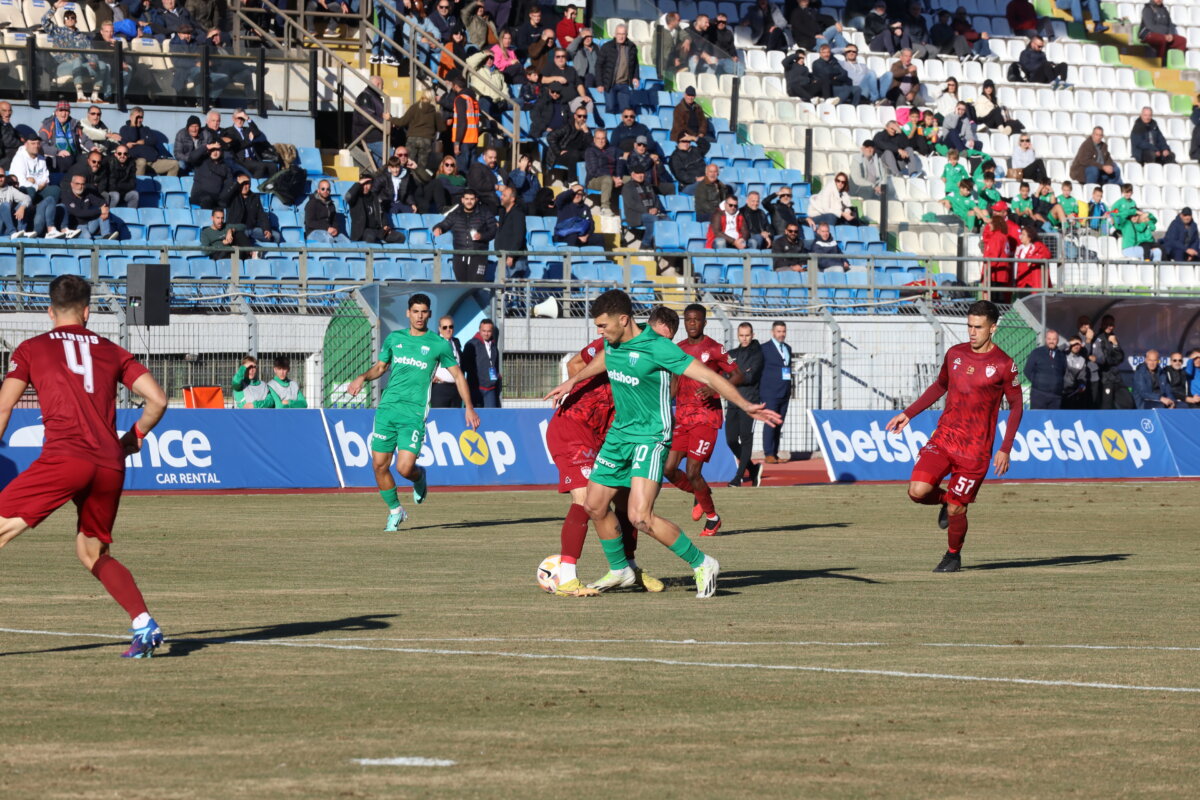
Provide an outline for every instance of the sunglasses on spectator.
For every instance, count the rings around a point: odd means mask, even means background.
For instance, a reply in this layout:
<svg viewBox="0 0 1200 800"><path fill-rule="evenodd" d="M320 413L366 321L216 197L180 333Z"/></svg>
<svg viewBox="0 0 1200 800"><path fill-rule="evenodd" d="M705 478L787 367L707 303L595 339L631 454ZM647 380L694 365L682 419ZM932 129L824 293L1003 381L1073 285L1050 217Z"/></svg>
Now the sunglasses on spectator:
<svg viewBox="0 0 1200 800"><path fill-rule="evenodd" d="M726 25L727 21L728 20L718 19L717 21L717 25L719 26Z"/></svg>
<svg viewBox="0 0 1200 800"><path fill-rule="evenodd" d="M781 199L788 199L792 198L793 195L790 193L781 193L777 196Z"/></svg>
<svg viewBox="0 0 1200 800"><path fill-rule="evenodd" d="M786 233L792 234L796 234L800 232L798 228L791 227L786 229Z"/></svg>
<svg viewBox="0 0 1200 800"><path fill-rule="evenodd" d="M1183 363L1183 359L1181 358L1177 359L1173 358L1171 360L1170 358L1170 363Z"/></svg>
<svg viewBox="0 0 1200 800"><path fill-rule="evenodd" d="M456 165L456 163L452 161L449 161L442 164L443 169L444 168L454 168Z"/></svg>
<svg viewBox="0 0 1200 800"><path fill-rule="evenodd" d="M407 151L397 151L394 156L401 159L407 159L408 155Z"/></svg>
<svg viewBox="0 0 1200 800"><path fill-rule="evenodd" d="M852 54L856 54L859 52L855 49L848 49L843 52L847 55Z"/></svg>
<svg viewBox="0 0 1200 800"><path fill-rule="evenodd" d="M575 118L584 119L588 118L586 113L575 113Z"/></svg>
<svg viewBox="0 0 1200 800"><path fill-rule="evenodd" d="M1022 138L1021 140L1020 138L1020 143L1030 143L1031 140L1027 138Z"/></svg>
<svg viewBox="0 0 1200 800"><path fill-rule="evenodd" d="M635 115L631 114L624 114L623 113L622 118L627 119L633 119Z"/></svg>
<svg viewBox="0 0 1200 800"><path fill-rule="evenodd" d="M124 157L128 155L128 151L121 151L117 150L119 151L115 151L115 155L118 157Z"/></svg>
<svg viewBox="0 0 1200 800"><path fill-rule="evenodd" d="M442 325L441 324L440 329L445 330L453 330L455 326L452 324L448 324L450 325Z"/></svg>
<svg viewBox="0 0 1200 800"><path fill-rule="evenodd" d="M329 187L319 187L318 191L323 193L327 193L331 191Z"/></svg>
<svg viewBox="0 0 1200 800"><path fill-rule="evenodd" d="M94 164L100 164L101 160L98 158L95 159L89 158L87 163Z"/></svg>
<svg viewBox="0 0 1200 800"><path fill-rule="evenodd" d="M89 111L88 114L90 116L99 116L101 112L97 111Z"/></svg>

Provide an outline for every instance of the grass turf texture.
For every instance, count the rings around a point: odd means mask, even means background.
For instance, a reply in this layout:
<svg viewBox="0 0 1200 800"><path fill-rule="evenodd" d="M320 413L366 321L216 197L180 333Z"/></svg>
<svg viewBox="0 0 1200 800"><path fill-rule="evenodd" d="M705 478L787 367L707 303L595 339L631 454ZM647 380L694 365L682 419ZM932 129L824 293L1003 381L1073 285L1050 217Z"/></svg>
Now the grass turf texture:
<svg viewBox="0 0 1200 800"><path fill-rule="evenodd" d="M962 574L930 574L946 545L934 509L908 504L901 486L717 490L728 536L695 540L723 562L720 596L698 602L683 563L644 537L641 564L670 583L666 594L623 593L589 599L554 598L536 589L534 568L556 548L566 499L551 492L434 494L395 535L381 533L386 509L371 495L129 498L123 506L114 553L131 567L171 642L153 661L122 661L125 640L0 633L0 785L5 798L420 797L524 797L533 794L644 797L1121 797L1190 795L1200 779L1194 748L1200 694L653 663L564 660L564 655L891 671L1200 688L1200 651L1057 649L1039 645L1200 646L1195 627L1200 571L1188 484L1025 486L989 484L972 512ZM2 627L113 635L124 630L121 612L74 560L67 512L4 548L0 577ZM453 767L359 766L352 759L404 756L454 760ZM677 521L686 520L691 500L668 486L660 507ZM590 535L580 570L586 580L604 572L599 546ZM654 643L650 639L744 642L730 645ZM1006 648L930 647L929 643L1007 644ZM466 651L491 655L397 652L406 648ZM783 642L881 642L853 647ZM551 655L536 661L495 653Z"/></svg>

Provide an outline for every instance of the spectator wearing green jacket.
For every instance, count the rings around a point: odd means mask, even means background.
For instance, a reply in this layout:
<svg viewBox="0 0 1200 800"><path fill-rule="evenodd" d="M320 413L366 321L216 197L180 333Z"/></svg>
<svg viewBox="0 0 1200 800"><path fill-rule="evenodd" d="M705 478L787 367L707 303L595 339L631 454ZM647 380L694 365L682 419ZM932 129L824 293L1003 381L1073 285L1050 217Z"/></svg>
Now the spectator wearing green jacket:
<svg viewBox="0 0 1200 800"><path fill-rule="evenodd" d="M974 231L982 223L986 223L990 219L987 213L987 204L974 192L974 184L968 177L959 182L957 193L948 195L941 201L944 207L960 218L968 230Z"/></svg>
<svg viewBox="0 0 1200 800"><path fill-rule="evenodd" d="M275 377L267 383L274 408L307 408L307 402L301 391L298 383L289 380L290 364L290 359L284 356L279 356L274 359L273 368Z"/></svg>
<svg viewBox="0 0 1200 800"><path fill-rule="evenodd" d="M267 384L259 380L257 360L252 356L247 356L242 361L241 365L235 373L232 380L232 386L235 407L240 409L247 408L275 408L272 394Z"/></svg>

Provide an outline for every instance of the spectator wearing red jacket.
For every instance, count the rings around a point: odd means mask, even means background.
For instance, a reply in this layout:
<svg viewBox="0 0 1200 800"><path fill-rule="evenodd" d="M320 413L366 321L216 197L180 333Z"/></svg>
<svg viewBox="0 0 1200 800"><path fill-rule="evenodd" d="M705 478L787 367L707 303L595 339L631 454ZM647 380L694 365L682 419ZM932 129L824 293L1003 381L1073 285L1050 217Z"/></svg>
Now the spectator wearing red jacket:
<svg viewBox="0 0 1200 800"><path fill-rule="evenodd" d="M1038 237L1037 232L1030 227L1021 228L1020 243L1016 251L1017 267L1015 284L1018 288L1033 289L1042 289L1051 287L1048 272L1048 264L1037 263L1041 260L1048 260L1051 256L1048 248Z"/></svg>
<svg viewBox="0 0 1200 800"><path fill-rule="evenodd" d="M735 195L726 198L722 207L715 211L711 218L705 246L709 249L747 249L748 227L744 218L739 211L739 204Z"/></svg>
<svg viewBox="0 0 1200 800"><path fill-rule="evenodd" d="M567 48L580 34L584 26L577 21L577 8L573 5L568 5L565 10L562 19L558 22L555 32L559 48Z"/></svg>
<svg viewBox="0 0 1200 800"><path fill-rule="evenodd" d="M988 263L990 285L995 288L1011 287L1013 283L1013 263L1011 259L1017 245L1019 233L1018 226L1006 218L1007 204L998 203L991 208L993 214L991 222L984 227L982 233L983 254ZM1011 294L993 291L988 299L1000 303L1011 303Z"/></svg>

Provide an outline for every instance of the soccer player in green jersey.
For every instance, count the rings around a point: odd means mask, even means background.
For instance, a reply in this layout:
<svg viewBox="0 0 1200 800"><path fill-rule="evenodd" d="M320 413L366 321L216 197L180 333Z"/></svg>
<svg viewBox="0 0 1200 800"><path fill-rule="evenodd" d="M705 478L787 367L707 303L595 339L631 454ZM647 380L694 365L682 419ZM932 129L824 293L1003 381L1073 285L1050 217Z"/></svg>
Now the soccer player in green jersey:
<svg viewBox="0 0 1200 800"><path fill-rule="evenodd" d="M781 423L781 417L761 404L748 403L732 384L682 351L678 346L649 328L640 327L634 322L631 298L618 288L604 292L592 305L591 313L599 333L605 340L604 350L588 366L551 391L545 399L564 398L575 385L607 370L614 397L615 417L589 478L585 506L596 529L611 570L591 586L601 591L635 585L637 575L627 562L615 514L610 505L620 489L629 487L628 516L634 525L666 546L693 567L698 599L715 595L719 563L699 550L677 526L654 513L654 503L660 490L672 429L672 415L670 391L672 375L683 375L707 386L754 418L774 426Z"/></svg>
<svg viewBox="0 0 1200 800"><path fill-rule="evenodd" d="M481 422L473 407L466 381L447 340L428 331L431 302L427 295L418 293L410 296L406 313L410 328L392 332L384 341L376 364L349 384L348 392L356 396L365 382L380 378L390 367L394 368L376 411L370 442L373 466L380 493L389 510L385 531L393 533L408 516L398 499L396 484L390 469L392 454L397 451L396 466L398 472L413 483L413 499L416 504L422 503L427 493L426 472L415 464L423 443L433 374L439 366L450 371L464 405L466 422L475 431Z"/></svg>

